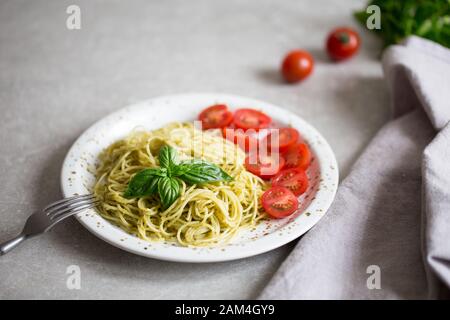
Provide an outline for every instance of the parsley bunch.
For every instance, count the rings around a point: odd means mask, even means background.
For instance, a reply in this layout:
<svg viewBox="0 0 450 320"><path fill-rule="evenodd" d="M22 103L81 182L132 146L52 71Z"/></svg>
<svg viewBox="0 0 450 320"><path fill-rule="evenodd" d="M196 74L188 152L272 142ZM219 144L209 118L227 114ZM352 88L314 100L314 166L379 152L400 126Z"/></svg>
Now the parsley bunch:
<svg viewBox="0 0 450 320"><path fill-rule="evenodd" d="M450 0L371 0L368 5L376 5L380 7L381 13L381 29L372 30L379 34L384 41L385 46L399 42L409 35L415 35L432 40L445 46L450 48ZM365 26L368 18L371 14L367 14L366 10L355 12L355 18Z"/></svg>

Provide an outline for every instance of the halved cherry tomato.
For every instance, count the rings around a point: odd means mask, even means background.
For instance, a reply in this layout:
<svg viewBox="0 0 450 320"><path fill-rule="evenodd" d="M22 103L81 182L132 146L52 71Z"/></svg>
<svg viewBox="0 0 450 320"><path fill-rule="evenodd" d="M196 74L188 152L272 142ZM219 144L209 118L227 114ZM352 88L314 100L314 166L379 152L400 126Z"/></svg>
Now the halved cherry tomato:
<svg viewBox="0 0 450 320"><path fill-rule="evenodd" d="M282 63L281 70L282 74L286 81L292 83L300 81L306 78L310 75L313 70L314 60L311 55L307 52L302 50L294 50L287 54Z"/></svg>
<svg viewBox="0 0 450 320"><path fill-rule="evenodd" d="M201 112L199 116L199 120L202 121L202 125L203 129L221 128L226 126L231 123L233 118L233 114L229 111L227 106L222 104L219 104L208 107Z"/></svg>
<svg viewBox="0 0 450 320"><path fill-rule="evenodd" d="M277 153L273 153L264 157L260 155L253 157L250 154L245 160L245 166L248 171L264 179L269 179L278 173L285 165L285 161L282 156Z"/></svg>
<svg viewBox="0 0 450 320"><path fill-rule="evenodd" d="M287 150L290 146L296 144L299 138L299 134L297 130L293 128L280 128L278 132L278 150L272 150L272 134L267 135L265 138L267 141L268 150L271 152L283 152Z"/></svg>
<svg viewBox="0 0 450 320"><path fill-rule="evenodd" d="M233 121L234 125L238 128L245 129L253 129L257 130L268 127L272 121L270 117L263 113L257 110L251 109L237 109L234 115Z"/></svg>
<svg viewBox="0 0 450 320"><path fill-rule="evenodd" d="M338 61L346 59L354 55L358 51L360 44L360 39L358 33L350 28L342 27L334 30L328 36L326 45L328 53L331 59Z"/></svg>
<svg viewBox="0 0 450 320"><path fill-rule="evenodd" d="M223 137L231 141L236 144L242 149L246 152L256 152L258 147L258 139L253 134L255 130L249 130L230 128L226 127L222 129Z"/></svg>
<svg viewBox="0 0 450 320"><path fill-rule="evenodd" d="M271 217L276 218L283 218L292 214L298 207L298 200L296 196L288 189L284 187L279 186L275 186L268 190L263 194L261 199L263 208Z"/></svg>
<svg viewBox="0 0 450 320"><path fill-rule="evenodd" d="M293 169L288 169L280 171L277 175L272 178L271 182L272 186L280 186L288 188L292 192L297 196L301 195L307 190L308 186L308 178L304 170L300 168L291 168Z"/></svg>
<svg viewBox="0 0 450 320"><path fill-rule="evenodd" d="M286 152L283 153L283 156L286 161L285 168L295 168L297 167L306 170L309 165L311 161L311 153L308 146L303 143L299 143L301 144L296 144L288 148Z"/></svg>

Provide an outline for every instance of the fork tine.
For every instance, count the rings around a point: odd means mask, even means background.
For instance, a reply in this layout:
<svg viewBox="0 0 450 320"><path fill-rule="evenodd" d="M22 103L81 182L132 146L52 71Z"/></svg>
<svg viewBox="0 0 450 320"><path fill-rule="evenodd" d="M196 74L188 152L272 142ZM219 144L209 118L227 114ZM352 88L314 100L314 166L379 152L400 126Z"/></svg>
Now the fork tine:
<svg viewBox="0 0 450 320"><path fill-rule="evenodd" d="M91 198L95 196L92 194L86 194L84 195L79 195L66 198L53 202L43 209L45 211L53 207L61 204L68 203L78 200Z"/></svg>
<svg viewBox="0 0 450 320"><path fill-rule="evenodd" d="M79 201L94 199L96 197L92 194L87 194L87 195L71 197L60 200L53 203L44 208L43 211L47 213L48 214L53 211L65 206L73 204L78 202Z"/></svg>
<svg viewBox="0 0 450 320"><path fill-rule="evenodd" d="M57 210L55 210L48 214L48 215L51 221L52 220L66 213L71 213L86 209L89 207L95 206L101 201L97 200L92 200L88 201L83 201L69 206L63 207Z"/></svg>
<svg viewBox="0 0 450 320"><path fill-rule="evenodd" d="M64 213L62 213L55 217L53 217L50 219L52 223L52 227L55 224L59 223L62 220L68 217L83 211L94 207L97 205L97 202L90 204L83 207L81 207L75 210Z"/></svg>
<svg viewBox="0 0 450 320"><path fill-rule="evenodd" d="M47 216L51 216L58 213L59 212L66 209L72 209L77 207L81 205L89 204L95 201L99 201L96 199L93 198L85 200L80 200L76 202L72 202L68 204L62 204L52 208L51 209L44 212Z"/></svg>

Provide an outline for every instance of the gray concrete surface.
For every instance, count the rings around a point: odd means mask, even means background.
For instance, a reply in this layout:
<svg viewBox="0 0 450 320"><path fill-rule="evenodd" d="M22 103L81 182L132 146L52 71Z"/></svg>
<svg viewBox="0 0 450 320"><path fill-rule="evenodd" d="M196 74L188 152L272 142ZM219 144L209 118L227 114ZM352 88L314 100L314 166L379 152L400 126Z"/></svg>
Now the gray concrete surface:
<svg viewBox="0 0 450 320"><path fill-rule="evenodd" d="M336 153L342 176L346 175L355 159L377 130L388 118L388 96L383 81L379 59L380 43L374 36L356 25L351 15L352 10L363 7L365 0L251 1L76 1L2 1L0 5L0 123L0 241L14 235L31 212L60 197L59 174L63 158L74 140L90 125L101 117L130 103L165 94L191 92L220 92L237 94L265 100L288 108L314 125L328 140ZM163 262L132 255L115 248L94 237L72 218L49 233L29 241L16 250L0 258L0 299L82 298L193 299L209 298L238 299L255 297L291 250L293 243L268 253L234 262L198 265ZM329 29L339 25L353 25L359 29L363 38L363 46L359 55L351 61L340 64L330 63L323 52L324 39ZM316 68L312 77L300 85L285 85L279 79L278 68L284 53L293 48L306 48L316 56ZM66 25L66 9L69 4L78 4L81 8L82 30L67 30ZM66 267L77 264L81 269L81 290L69 290L66 286Z"/></svg>

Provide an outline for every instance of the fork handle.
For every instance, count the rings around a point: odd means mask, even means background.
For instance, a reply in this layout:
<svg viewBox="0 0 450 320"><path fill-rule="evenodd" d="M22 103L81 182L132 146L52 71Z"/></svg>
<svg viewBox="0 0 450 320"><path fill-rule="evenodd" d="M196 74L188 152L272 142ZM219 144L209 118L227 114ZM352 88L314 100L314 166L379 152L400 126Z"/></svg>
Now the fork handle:
<svg viewBox="0 0 450 320"><path fill-rule="evenodd" d="M5 254L17 246L26 239L26 236L23 234L21 234L7 241L0 244L0 255L4 255Z"/></svg>

